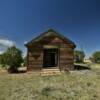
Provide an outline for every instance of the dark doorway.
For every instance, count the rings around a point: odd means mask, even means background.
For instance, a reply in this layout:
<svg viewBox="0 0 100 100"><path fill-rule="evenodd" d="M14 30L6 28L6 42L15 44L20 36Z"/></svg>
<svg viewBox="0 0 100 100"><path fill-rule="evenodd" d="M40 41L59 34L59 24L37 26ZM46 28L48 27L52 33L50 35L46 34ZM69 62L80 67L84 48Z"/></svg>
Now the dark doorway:
<svg viewBox="0 0 100 100"><path fill-rule="evenodd" d="M43 63L43 67L45 68L52 67L57 67L58 65L58 49L44 49Z"/></svg>

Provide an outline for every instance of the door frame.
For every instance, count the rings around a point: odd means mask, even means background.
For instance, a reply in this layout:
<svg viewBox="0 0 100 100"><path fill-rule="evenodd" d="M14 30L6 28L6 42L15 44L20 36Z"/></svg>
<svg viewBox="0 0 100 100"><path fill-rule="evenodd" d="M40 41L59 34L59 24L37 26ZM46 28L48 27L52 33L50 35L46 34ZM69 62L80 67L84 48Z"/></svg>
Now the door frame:
<svg viewBox="0 0 100 100"><path fill-rule="evenodd" d="M56 48L52 47L54 48L44 48L43 51L43 61L42 68L45 69L57 68L61 68L59 66L60 61L60 57L59 50L60 49ZM57 66L53 67L55 66L49 67L44 67L44 50L57 50Z"/></svg>

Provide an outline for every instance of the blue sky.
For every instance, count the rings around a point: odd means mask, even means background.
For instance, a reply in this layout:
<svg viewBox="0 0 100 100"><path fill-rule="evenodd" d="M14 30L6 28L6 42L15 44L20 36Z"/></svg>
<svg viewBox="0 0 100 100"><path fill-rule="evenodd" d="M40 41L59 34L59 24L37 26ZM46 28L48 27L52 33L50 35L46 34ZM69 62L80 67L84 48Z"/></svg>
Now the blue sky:
<svg viewBox="0 0 100 100"><path fill-rule="evenodd" d="M10 42L13 41L16 43L17 47L19 47L24 53L26 52L26 48L24 46L24 42L30 40L41 33L45 31L49 28L53 28L55 29L64 35L68 37L76 43L77 47L77 49L83 48L87 55L88 56L92 54L96 49L96 51L100 50L100 0L0 0L0 38L2 37L8 39Z"/></svg>

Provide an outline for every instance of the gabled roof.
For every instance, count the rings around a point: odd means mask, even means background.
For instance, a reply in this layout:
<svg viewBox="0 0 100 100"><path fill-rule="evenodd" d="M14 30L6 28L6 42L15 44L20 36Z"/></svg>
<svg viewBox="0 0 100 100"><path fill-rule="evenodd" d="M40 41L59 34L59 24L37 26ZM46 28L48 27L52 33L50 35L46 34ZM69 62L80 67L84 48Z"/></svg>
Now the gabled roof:
<svg viewBox="0 0 100 100"><path fill-rule="evenodd" d="M69 43L75 47L77 46L73 43L75 42L73 42L69 39L58 32L53 29L48 29L48 30L37 37L26 43L25 46L27 46L31 44L39 41L45 37L47 37L53 35L60 37L60 38Z"/></svg>

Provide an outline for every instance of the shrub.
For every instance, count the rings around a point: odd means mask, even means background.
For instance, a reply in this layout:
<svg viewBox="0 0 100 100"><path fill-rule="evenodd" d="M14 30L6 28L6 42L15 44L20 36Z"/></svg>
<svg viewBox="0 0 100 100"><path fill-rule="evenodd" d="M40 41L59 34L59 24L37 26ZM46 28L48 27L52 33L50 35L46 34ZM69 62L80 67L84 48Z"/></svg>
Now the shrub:
<svg viewBox="0 0 100 100"><path fill-rule="evenodd" d="M18 72L17 68L20 67L22 62L23 62L22 53L19 49L14 46L13 47L9 47L6 51L5 54L6 58L5 56L6 61L5 59L7 65L9 65L8 72L15 73L13 72Z"/></svg>
<svg viewBox="0 0 100 100"><path fill-rule="evenodd" d="M97 51L93 53L91 58L92 62L96 63L100 63L100 51Z"/></svg>
<svg viewBox="0 0 100 100"><path fill-rule="evenodd" d="M84 59L85 55L84 51L77 50L74 52L75 58L75 62L84 62Z"/></svg>

